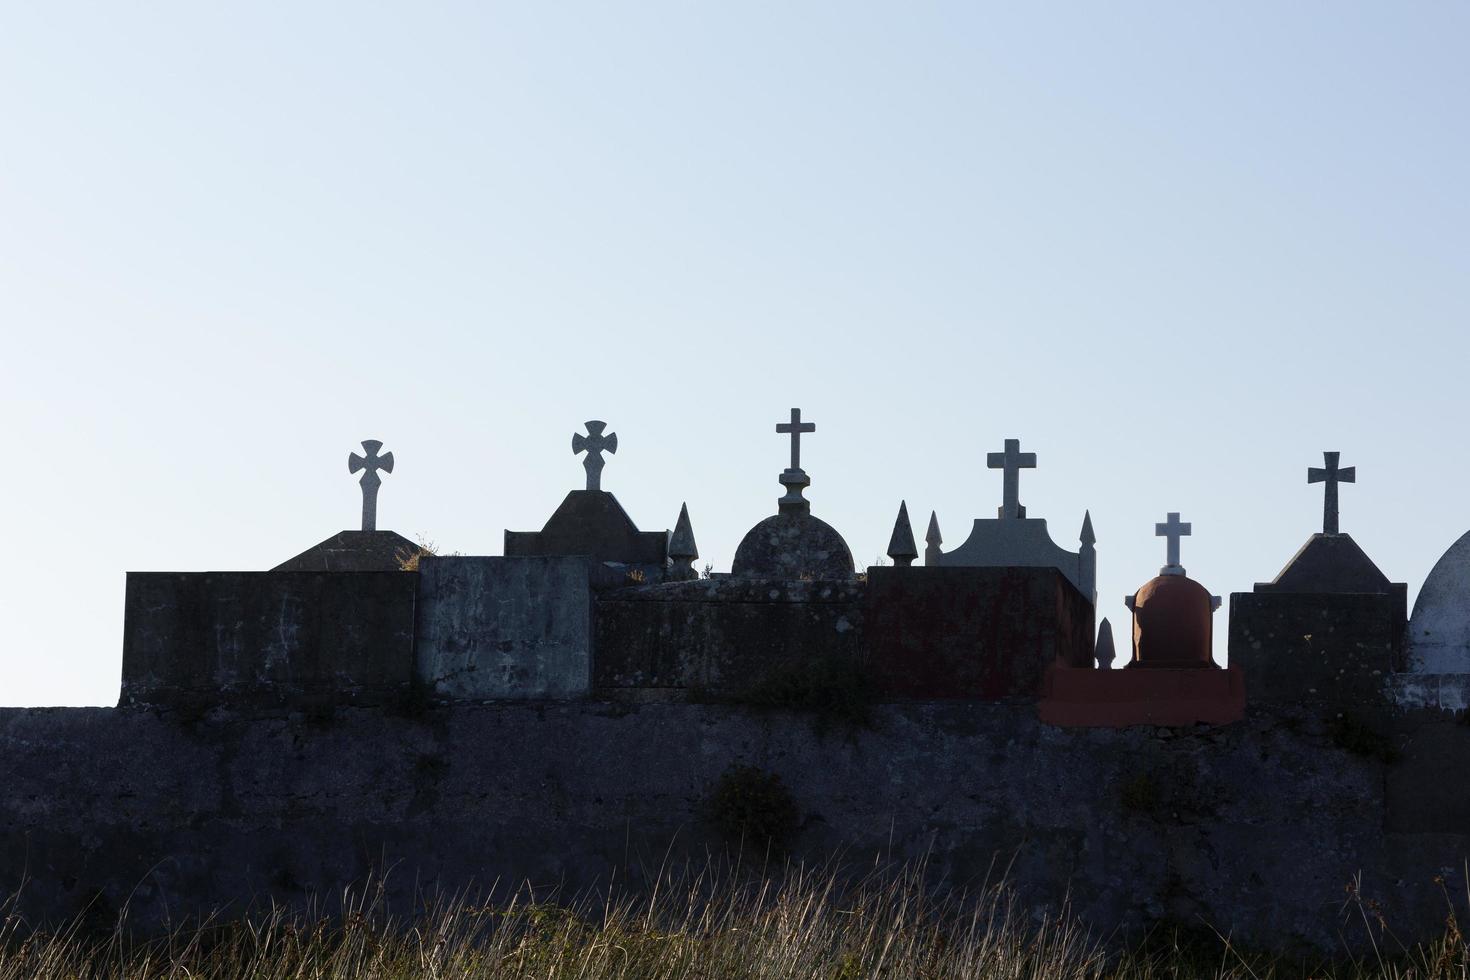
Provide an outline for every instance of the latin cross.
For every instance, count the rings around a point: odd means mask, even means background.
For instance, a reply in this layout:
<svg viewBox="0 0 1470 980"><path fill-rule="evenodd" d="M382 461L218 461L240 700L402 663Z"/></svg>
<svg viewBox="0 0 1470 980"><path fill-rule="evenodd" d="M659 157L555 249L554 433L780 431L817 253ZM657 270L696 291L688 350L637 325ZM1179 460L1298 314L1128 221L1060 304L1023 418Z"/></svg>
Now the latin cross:
<svg viewBox="0 0 1470 980"><path fill-rule="evenodd" d="M800 439L802 434L814 432L816 427L814 423L802 423L801 418L801 409L792 407L790 421L786 423L778 423L775 430L779 434L790 434L791 440L791 461L790 470L800 470Z"/></svg>
<svg viewBox="0 0 1470 980"><path fill-rule="evenodd" d="M1324 467L1311 467L1308 471L1308 484L1325 482L1323 533L1329 535L1339 535L1339 517L1338 486L1340 482L1355 483L1355 467L1339 468L1340 452L1324 452Z"/></svg>
<svg viewBox="0 0 1470 980"><path fill-rule="evenodd" d="M987 464L990 469L1003 469L1003 504L999 511L999 516L1003 518L1020 518L1025 516L1025 509L1019 504L1019 470L1025 468L1037 468L1037 457L1035 453L1020 453L1018 439L1005 439L1004 444L1004 451L988 453Z"/></svg>
<svg viewBox="0 0 1470 980"><path fill-rule="evenodd" d="M1165 537L1167 541L1167 561L1165 570L1178 569L1172 574L1182 574L1182 567L1180 563L1180 538L1192 535L1192 524L1181 522L1179 512L1169 512L1165 523L1156 524L1156 536Z"/></svg>

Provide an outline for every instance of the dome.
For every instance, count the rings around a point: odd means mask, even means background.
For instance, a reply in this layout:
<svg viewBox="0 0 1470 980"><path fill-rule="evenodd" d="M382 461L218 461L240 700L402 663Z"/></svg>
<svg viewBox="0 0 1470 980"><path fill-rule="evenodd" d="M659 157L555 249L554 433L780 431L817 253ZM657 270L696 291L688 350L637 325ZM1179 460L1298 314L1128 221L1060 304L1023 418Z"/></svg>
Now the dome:
<svg viewBox="0 0 1470 980"><path fill-rule="evenodd" d="M732 566L732 574L741 577L780 579L849 579L854 574L854 562L847 544L834 528L809 513L787 510L762 521L748 532L737 549Z"/></svg>
<svg viewBox="0 0 1470 980"><path fill-rule="evenodd" d="M1133 659L1128 667L1215 667L1211 654L1214 599L1203 586L1180 573L1156 576L1137 591L1131 603L1133 611Z"/></svg>
<svg viewBox="0 0 1470 980"><path fill-rule="evenodd" d="M1407 642L1407 664L1410 672L1431 673L1470 673L1470 532L1466 532L1442 555L1427 577L1416 599L1409 623Z"/></svg>

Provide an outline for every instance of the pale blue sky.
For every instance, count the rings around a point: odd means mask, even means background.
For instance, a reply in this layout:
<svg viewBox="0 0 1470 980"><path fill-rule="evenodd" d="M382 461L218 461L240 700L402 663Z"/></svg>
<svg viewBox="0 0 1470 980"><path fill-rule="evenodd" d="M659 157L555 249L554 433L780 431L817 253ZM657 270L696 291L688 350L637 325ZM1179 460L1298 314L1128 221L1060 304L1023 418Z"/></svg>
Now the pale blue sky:
<svg viewBox="0 0 1470 980"><path fill-rule="evenodd" d="M744 530L774 510L787 444L772 428L796 404L819 426L803 447L814 511L843 532L863 565L882 553L901 497L920 533L935 508L951 547L1000 501L1000 480L983 455L1015 436L1041 460L1022 480L1022 501L1070 548L1087 507L1099 534L1101 614L1125 624L1122 600L1164 561L1152 524L1177 509L1195 528L1182 553L1190 574L1221 595L1271 577L1320 522L1321 489L1304 484L1322 449L1339 449L1361 482L1343 490L1343 526L1411 596L1439 554L1470 525L1470 451L1464 446L1470 269L1470 5L1459 3L697 4L28 4L0 3L0 436L8 557L0 566L0 704L112 704L119 678L125 570L265 569L357 520L359 493L344 460L361 438L381 438L400 464L382 488L379 525L471 554L499 554L503 529L536 529L583 476L569 439L583 419L604 418L621 439L603 480L645 529L670 527L687 499L703 557L725 570Z"/></svg>

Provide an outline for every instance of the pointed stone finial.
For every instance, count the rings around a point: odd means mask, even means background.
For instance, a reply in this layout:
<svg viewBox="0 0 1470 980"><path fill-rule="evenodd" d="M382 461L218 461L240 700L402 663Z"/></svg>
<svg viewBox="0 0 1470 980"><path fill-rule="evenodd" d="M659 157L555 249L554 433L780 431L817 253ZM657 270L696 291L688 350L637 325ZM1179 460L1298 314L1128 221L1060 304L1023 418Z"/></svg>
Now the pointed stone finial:
<svg viewBox="0 0 1470 980"><path fill-rule="evenodd" d="M360 480L362 499L361 531L371 532L376 530L376 510L377 494L382 482L376 471L380 469L391 474L394 467L393 452L378 455L383 443L377 440L364 440L361 444L366 453L365 457L354 452L349 454L349 473L366 470Z"/></svg>
<svg viewBox="0 0 1470 980"><path fill-rule="evenodd" d="M603 434L606 427L605 421L590 420L584 423L588 436L574 434L572 438L572 450L574 454L586 452L583 463L586 474L586 491L600 491L600 476L605 463L603 452L616 453L618 444L616 433Z"/></svg>
<svg viewBox="0 0 1470 980"><path fill-rule="evenodd" d="M942 553L940 547L942 540L938 523L936 511L931 511L931 516L926 533L925 565L937 565Z"/></svg>
<svg viewBox="0 0 1470 980"><path fill-rule="evenodd" d="M693 563L699 556L686 503L681 505L680 515L669 540L668 553L672 562L669 577L674 580L685 580L698 578L698 574L693 567Z"/></svg>
<svg viewBox="0 0 1470 980"><path fill-rule="evenodd" d="M1339 516L1338 487L1339 483L1355 483L1355 467L1339 468L1340 452L1324 452L1324 467L1310 467L1308 473L1308 484L1321 482L1325 483L1323 530L1324 535L1339 535Z"/></svg>
<svg viewBox="0 0 1470 980"><path fill-rule="evenodd" d="M1104 616L1099 627L1095 650L1095 661L1099 669L1108 669L1116 658L1115 645L1110 621Z"/></svg>
<svg viewBox="0 0 1470 980"><path fill-rule="evenodd" d="M902 501L886 553L896 567L910 567L919 556L906 507L906 501Z"/></svg>
<svg viewBox="0 0 1470 980"><path fill-rule="evenodd" d="M1081 543L1078 554L1079 568L1079 590L1096 605L1096 575L1097 559L1095 545L1096 538L1094 533L1089 511L1085 511L1083 523L1079 538Z"/></svg>

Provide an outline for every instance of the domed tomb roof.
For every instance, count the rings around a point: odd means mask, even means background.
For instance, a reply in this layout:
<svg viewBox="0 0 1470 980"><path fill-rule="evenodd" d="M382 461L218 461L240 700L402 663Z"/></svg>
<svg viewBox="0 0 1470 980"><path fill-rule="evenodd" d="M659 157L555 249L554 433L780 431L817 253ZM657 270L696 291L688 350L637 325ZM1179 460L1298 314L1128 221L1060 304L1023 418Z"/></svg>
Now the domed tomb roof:
<svg viewBox="0 0 1470 980"><path fill-rule="evenodd" d="M1183 575L1160 575L1150 580L1133 596L1133 659L1128 667L1213 667L1212 644L1213 597L1201 584Z"/></svg>
<svg viewBox="0 0 1470 980"><path fill-rule="evenodd" d="M792 408L790 422L778 424L775 431L791 435L791 466L780 474L779 481L788 491L778 502L778 513L761 521L746 534L737 549L732 566L732 574L739 577L785 579L846 579L852 577L855 566L850 550L841 535L828 524L810 514L810 502L801 495L811 480L800 467L800 435L815 431L815 424L801 421L800 409Z"/></svg>
<svg viewBox="0 0 1470 980"><path fill-rule="evenodd" d="M1451 545L1434 565L1417 596L1409 622L1406 657L1409 671L1424 673L1470 673L1470 531Z"/></svg>
<svg viewBox="0 0 1470 980"><path fill-rule="evenodd" d="M1213 613L1220 603L1201 584L1187 577L1179 557L1179 538L1192 534L1192 524L1180 522L1178 512L1170 512L1166 522L1156 525L1156 534L1168 539L1167 562L1160 572L1126 601L1133 614L1132 657L1129 668L1165 667L1170 668L1215 667L1212 656L1212 635Z"/></svg>

